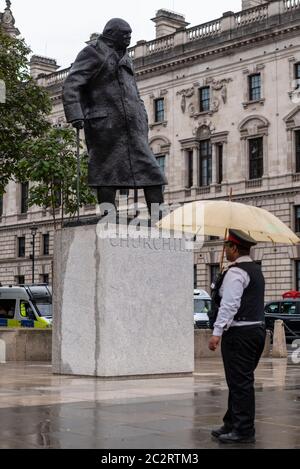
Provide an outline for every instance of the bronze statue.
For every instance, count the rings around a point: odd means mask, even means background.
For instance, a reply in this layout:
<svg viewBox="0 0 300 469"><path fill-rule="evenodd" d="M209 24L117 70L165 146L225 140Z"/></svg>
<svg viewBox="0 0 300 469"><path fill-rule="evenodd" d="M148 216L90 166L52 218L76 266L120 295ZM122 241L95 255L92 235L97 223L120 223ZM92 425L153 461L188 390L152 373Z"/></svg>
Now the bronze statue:
<svg viewBox="0 0 300 469"><path fill-rule="evenodd" d="M109 21L105 27L102 35L93 43L82 50L73 65L64 85L63 98L64 107L67 120L76 128L84 128L89 157L89 185L97 189L99 203L110 203L115 205L115 197L117 189L136 189L143 188L149 212L152 203L163 204L163 187L167 182L148 144L148 118L144 104L140 97L136 83L132 62L127 52L127 48L130 44L132 31L130 25L122 19L115 18Z"/></svg>

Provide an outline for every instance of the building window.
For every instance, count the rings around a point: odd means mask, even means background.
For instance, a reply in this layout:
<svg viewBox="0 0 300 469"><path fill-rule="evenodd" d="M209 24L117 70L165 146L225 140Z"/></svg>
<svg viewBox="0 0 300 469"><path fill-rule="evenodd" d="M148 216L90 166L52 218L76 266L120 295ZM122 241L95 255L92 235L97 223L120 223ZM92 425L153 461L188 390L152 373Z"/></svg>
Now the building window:
<svg viewBox="0 0 300 469"><path fill-rule="evenodd" d="M199 92L200 96L200 112L208 112L210 109L210 87L202 87L204 88L200 88Z"/></svg>
<svg viewBox="0 0 300 469"><path fill-rule="evenodd" d="M259 74L256 74L249 76L249 100L252 101L256 101L261 99L261 75Z"/></svg>
<svg viewBox="0 0 300 469"><path fill-rule="evenodd" d="M197 264L194 264L194 289L197 289Z"/></svg>
<svg viewBox="0 0 300 469"><path fill-rule="evenodd" d="M300 206L295 206L295 231L296 233L300 233Z"/></svg>
<svg viewBox="0 0 300 469"><path fill-rule="evenodd" d="M165 99L161 98L154 101L155 111L155 122L164 122L165 117L164 100Z"/></svg>
<svg viewBox="0 0 300 469"><path fill-rule="evenodd" d="M49 282L49 274L43 274L41 277L42 282L43 284L47 284L48 286Z"/></svg>
<svg viewBox="0 0 300 469"><path fill-rule="evenodd" d="M200 141L200 186L208 186L211 184L212 180L212 146L210 140Z"/></svg>
<svg viewBox="0 0 300 469"><path fill-rule="evenodd" d="M263 137L252 139L249 140L249 179L258 179L262 178L263 174Z"/></svg>
<svg viewBox="0 0 300 469"><path fill-rule="evenodd" d="M296 164L296 172L299 173L300 171L300 130L296 130L298 131L295 131L295 146Z"/></svg>
<svg viewBox="0 0 300 469"><path fill-rule="evenodd" d="M127 197L129 196L129 189L120 189L120 196Z"/></svg>
<svg viewBox="0 0 300 469"><path fill-rule="evenodd" d="M27 213L28 209L28 192L29 186L28 182L24 182L26 183L21 183L21 213L23 214Z"/></svg>
<svg viewBox="0 0 300 469"><path fill-rule="evenodd" d="M214 284L220 272L220 268L219 264L211 264L210 267L210 281L211 285Z"/></svg>
<svg viewBox="0 0 300 469"><path fill-rule="evenodd" d="M50 239L50 235L49 234L45 234L44 236L43 234L43 255L48 256L49 254Z"/></svg>
<svg viewBox="0 0 300 469"><path fill-rule="evenodd" d="M0 217L2 217L3 213L3 195L0 195Z"/></svg>
<svg viewBox="0 0 300 469"><path fill-rule="evenodd" d="M161 156L156 157L156 159L162 172L163 172L164 175L165 173L165 165L166 157L163 155Z"/></svg>
<svg viewBox="0 0 300 469"><path fill-rule="evenodd" d="M300 291L300 260L297 260L296 263L296 291Z"/></svg>
<svg viewBox="0 0 300 469"><path fill-rule="evenodd" d="M193 152L192 150L187 152L187 187L190 188L193 186Z"/></svg>
<svg viewBox="0 0 300 469"><path fill-rule="evenodd" d="M300 63L296 63L298 64L295 64L295 75L296 85L296 89L300 88Z"/></svg>
<svg viewBox="0 0 300 469"><path fill-rule="evenodd" d="M218 145L217 146L217 184L221 184L223 180L223 146L224 145L220 144Z"/></svg>
<svg viewBox="0 0 300 469"><path fill-rule="evenodd" d="M25 237L19 237L18 240L18 257L21 258L25 257Z"/></svg>
<svg viewBox="0 0 300 469"><path fill-rule="evenodd" d="M17 285L24 285L25 283L25 277L24 275L20 275L16 277L16 281Z"/></svg>
<svg viewBox="0 0 300 469"><path fill-rule="evenodd" d="M62 203L62 194L60 190L57 190L55 193L55 208L58 209L61 207Z"/></svg>

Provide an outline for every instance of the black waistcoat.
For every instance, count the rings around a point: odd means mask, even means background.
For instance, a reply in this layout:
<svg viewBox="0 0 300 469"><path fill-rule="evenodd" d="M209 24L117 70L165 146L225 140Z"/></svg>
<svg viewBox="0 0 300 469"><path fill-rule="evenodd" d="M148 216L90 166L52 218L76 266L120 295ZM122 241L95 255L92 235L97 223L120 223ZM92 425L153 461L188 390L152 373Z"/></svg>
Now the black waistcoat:
<svg viewBox="0 0 300 469"><path fill-rule="evenodd" d="M246 321L253 322L265 320L264 311L264 301L265 281L260 266L253 262L243 262L241 263L233 264L229 269L219 276L212 291L212 312L210 316L210 327L213 328L213 325L217 318L219 307L220 307L221 299L219 292L225 277L225 276L230 268L235 267L241 268L242 270L246 271L250 278L249 286L244 291L242 296L240 308L234 318L235 321Z"/></svg>

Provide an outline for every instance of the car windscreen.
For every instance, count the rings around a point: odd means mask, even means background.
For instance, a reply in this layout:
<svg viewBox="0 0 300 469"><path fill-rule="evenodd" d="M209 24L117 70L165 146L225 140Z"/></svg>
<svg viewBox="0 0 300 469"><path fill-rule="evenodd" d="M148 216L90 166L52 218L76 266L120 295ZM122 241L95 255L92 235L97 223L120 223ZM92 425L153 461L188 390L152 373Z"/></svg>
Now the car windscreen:
<svg viewBox="0 0 300 469"><path fill-rule="evenodd" d="M211 300L198 299L194 299L194 313L206 313L210 312L211 308Z"/></svg>
<svg viewBox="0 0 300 469"><path fill-rule="evenodd" d="M281 305L280 313L284 315L293 315L298 314L297 307L297 302L282 302Z"/></svg>
<svg viewBox="0 0 300 469"><path fill-rule="evenodd" d="M34 303L37 309L40 316L45 317L52 317L52 304L42 300L40 301L35 301Z"/></svg>

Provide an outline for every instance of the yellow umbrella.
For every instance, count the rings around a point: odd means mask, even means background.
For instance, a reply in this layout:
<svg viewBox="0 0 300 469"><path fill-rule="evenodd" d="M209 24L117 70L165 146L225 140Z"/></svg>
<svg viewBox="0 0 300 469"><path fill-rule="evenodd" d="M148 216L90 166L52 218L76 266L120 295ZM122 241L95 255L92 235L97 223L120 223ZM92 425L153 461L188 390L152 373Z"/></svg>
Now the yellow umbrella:
<svg viewBox="0 0 300 469"><path fill-rule="evenodd" d="M278 218L264 209L258 208L253 206L230 201L198 201L186 204L179 208L162 219L157 225L160 229L191 233L195 235L206 235L224 237L227 229L235 229L243 231L259 242L269 242L287 244L295 244L300 243L300 239Z"/></svg>

